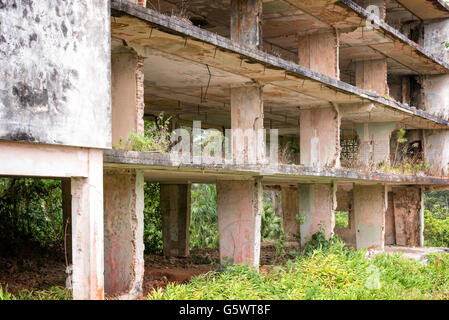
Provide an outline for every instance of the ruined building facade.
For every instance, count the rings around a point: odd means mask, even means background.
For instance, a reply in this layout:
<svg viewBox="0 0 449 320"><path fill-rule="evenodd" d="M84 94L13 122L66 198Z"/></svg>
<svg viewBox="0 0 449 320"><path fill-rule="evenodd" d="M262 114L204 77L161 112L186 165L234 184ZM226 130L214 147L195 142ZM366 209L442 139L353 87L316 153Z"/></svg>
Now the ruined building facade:
<svg viewBox="0 0 449 320"><path fill-rule="evenodd" d="M141 294L144 269L143 217L145 181L159 182L163 225L163 248L165 256L185 256L189 254L190 193L192 183L212 183L217 185L220 258L258 266L263 189L281 191L284 231L290 239L299 233L303 245L316 231L323 230L327 237L335 232L352 247L383 249L385 245L423 246L423 191L446 188L449 168L449 52L442 43L449 40L449 5L442 0L190 0L140 0L54 1L4 0L0 4L0 175L62 179L65 218L70 221L73 271L73 294L75 299L102 299L105 293L124 294L131 298ZM129 151L112 148L131 133L144 135L144 119L157 117L161 113L170 118L172 129L194 127L194 122L201 121L201 128L215 131L275 129L270 139L279 141L279 148L270 150L272 154L288 149L292 153L288 160L280 158L277 164L201 161L201 150L186 153L187 160L176 164L168 153ZM334 211L348 211L349 228L335 228ZM260 146L260 141L247 139L247 147ZM242 156L250 159L245 146Z"/></svg>

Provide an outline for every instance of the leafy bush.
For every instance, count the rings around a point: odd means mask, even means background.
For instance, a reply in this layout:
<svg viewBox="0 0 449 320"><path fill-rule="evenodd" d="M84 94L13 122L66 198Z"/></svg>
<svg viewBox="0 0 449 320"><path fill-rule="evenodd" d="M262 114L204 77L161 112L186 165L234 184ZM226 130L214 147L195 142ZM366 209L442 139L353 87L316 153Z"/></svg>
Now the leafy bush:
<svg viewBox="0 0 449 320"><path fill-rule="evenodd" d="M341 300L360 300L373 299L377 300L412 299L449 299L449 255L440 254L431 254L427 263L420 262L403 258L398 254L390 256L386 254L379 254L371 260L367 259L365 250L356 251L344 248L342 243L336 243L325 249L312 250L308 255L303 255L294 260L290 260L282 266L274 266L267 272L258 272L249 266L235 265L228 266L223 272L213 272L195 277L187 284L170 284L164 289L155 290L148 295L148 299L175 300L179 299L192 300L213 300L217 299L230 300L277 300L281 299L316 300L326 299Z"/></svg>
<svg viewBox="0 0 449 320"><path fill-rule="evenodd" d="M162 253L162 220L160 208L160 183L152 183L146 182L144 186L145 203L144 210L144 237L145 253Z"/></svg>
<svg viewBox="0 0 449 320"><path fill-rule="evenodd" d="M348 222L349 224L348 216L348 212L346 211L335 211L335 228L348 228Z"/></svg>
<svg viewBox="0 0 449 320"><path fill-rule="evenodd" d="M217 195L217 194L215 185L203 184L192 185L191 197L192 201L191 212L190 239L190 248L214 248L218 247L219 236L218 231Z"/></svg>
<svg viewBox="0 0 449 320"><path fill-rule="evenodd" d="M152 151L165 153L168 152L170 144L170 135L171 133L169 128L170 124L170 118L164 119L163 113L154 119L156 121L144 121L144 136L140 135L132 131L126 140L121 136L119 141L114 147L115 149L139 151L144 152Z"/></svg>
<svg viewBox="0 0 449 320"><path fill-rule="evenodd" d="M0 300L72 300L72 295L71 291L63 287L55 286L45 290L22 290L14 294L12 294L5 289L0 286Z"/></svg>
<svg viewBox="0 0 449 320"><path fill-rule="evenodd" d="M425 246L443 247L449 247L449 210L448 206L449 200L449 191L433 191L431 192L427 192L425 198L424 232Z"/></svg>
<svg viewBox="0 0 449 320"><path fill-rule="evenodd" d="M273 241L278 240L282 237L283 233L282 219L276 215L272 204L265 202L264 205L261 222L261 237L262 241Z"/></svg>
<svg viewBox="0 0 449 320"><path fill-rule="evenodd" d="M64 232L62 218L62 207L61 184L59 180L32 179L18 178L0 178L0 234L7 239L10 248L15 241L33 241L43 244L62 244Z"/></svg>

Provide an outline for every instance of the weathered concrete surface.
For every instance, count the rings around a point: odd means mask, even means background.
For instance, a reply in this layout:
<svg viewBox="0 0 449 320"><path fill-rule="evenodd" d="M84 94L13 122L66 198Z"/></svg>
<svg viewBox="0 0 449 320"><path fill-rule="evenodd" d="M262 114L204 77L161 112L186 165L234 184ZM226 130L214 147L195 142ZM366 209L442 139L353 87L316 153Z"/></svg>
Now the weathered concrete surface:
<svg viewBox="0 0 449 320"><path fill-rule="evenodd" d="M258 266L260 258L261 217L263 208L263 190L260 177L255 179L240 181L217 181L217 196L218 216L219 238L220 258L222 263L226 263L232 261L235 263L244 264L248 263L252 266Z"/></svg>
<svg viewBox="0 0 449 320"><path fill-rule="evenodd" d="M232 146L234 160L238 163L243 163L256 164L259 160L263 160L259 155L266 150L259 150L260 146L257 135L259 129L263 129L263 109L262 88L258 86L249 85L251 86L237 87L231 88L231 126L233 137Z"/></svg>
<svg viewBox="0 0 449 320"><path fill-rule="evenodd" d="M375 166L382 163L389 164L390 160L390 143L392 132L397 128L397 124L393 122L385 122L383 123L365 123L356 125L356 130L360 140L359 151L359 159L362 164L369 167L371 166Z"/></svg>
<svg viewBox="0 0 449 320"><path fill-rule="evenodd" d="M336 211L344 211L348 212L348 228L334 228L334 232L344 241L346 245L352 247L356 248L356 234L354 216L354 202L352 186L351 187L343 186L338 185L336 195L337 200L337 204Z"/></svg>
<svg viewBox="0 0 449 320"><path fill-rule="evenodd" d="M88 177L89 173L89 149L61 146L40 145L36 144L0 141L0 174L12 176L32 176L61 178L80 177Z"/></svg>
<svg viewBox="0 0 449 320"><path fill-rule="evenodd" d="M396 243L396 238L395 219L395 215L393 197L393 192L388 192L388 204L386 212L385 221L385 245L395 245Z"/></svg>
<svg viewBox="0 0 449 320"><path fill-rule="evenodd" d="M445 119L449 119L449 75L440 75L438 76L423 76L421 79L421 102L427 112L437 115ZM435 174L447 175L449 172L449 150L445 147L449 142L449 133L445 131L428 130L424 132L424 160ZM449 62L449 50L445 49L442 43L444 41L448 41L449 37L449 19L444 19L434 22L429 22L424 25L424 47L428 50L439 56L443 61Z"/></svg>
<svg viewBox="0 0 449 320"><path fill-rule="evenodd" d="M104 208L105 262L105 291L109 294L123 294L132 297L136 297L142 295L142 287L144 272L144 261L143 257L144 253L143 235L144 183L143 172L139 170L132 170L120 169L116 170L108 169L104 171Z"/></svg>
<svg viewBox="0 0 449 320"><path fill-rule="evenodd" d="M414 126L423 126L427 128L447 126L447 122L437 117L429 115L425 112L373 93L355 87L298 65L237 43L223 37L193 26L178 19L159 14L151 10L131 5L122 0L112 0L114 22L112 26L112 32L115 38L124 39L136 49L139 45L142 53L152 50L157 50L186 59L202 63L212 67L243 76L271 85L303 94L315 98L318 102L331 101L335 103L342 103L374 102L386 108L379 108L382 115L382 120L386 120L386 110L388 117L404 115L401 120ZM368 118L369 114L374 118L375 112L368 114L362 114ZM360 17L356 23L360 25ZM424 120L417 121L418 117ZM140 19L129 16L134 15Z"/></svg>
<svg viewBox="0 0 449 320"><path fill-rule="evenodd" d="M385 214L387 207L387 193L385 185L376 185L374 186L360 185L354 184L354 206L356 235L356 248L358 249L362 248L383 250L385 238Z"/></svg>
<svg viewBox="0 0 449 320"><path fill-rule="evenodd" d="M386 96L389 92L387 81L387 59L379 59L375 60L360 61L354 62L355 68L355 78L356 86L375 93Z"/></svg>
<svg viewBox="0 0 449 320"><path fill-rule="evenodd" d="M422 20L431 20L436 19L445 18L449 17L449 4L444 0L424 0L426 1L418 0L396 0L401 4Z"/></svg>
<svg viewBox="0 0 449 320"><path fill-rule="evenodd" d="M281 188L282 217L283 219L283 228L284 234L287 240L296 240L299 234L300 230L300 226L296 216L299 216L299 195L297 186L287 186L283 185Z"/></svg>
<svg viewBox="0 0 449 320"><path fill-rule="evenodd" d="M304 221L300 226L301 247L302 247L311 239L312 235L319 231L322 231L328 239L334 232L335 222L334 212L336 207L336 188L335 184L298 184L299 194L299 215L303 217Z"/></svg>
<svg viewBox="0 0 449 320"><path fill-rule="evenodd" d="M143 58L138 57L136 53L128 49L124 49L119 52L114 52L112 55L111 69L112 73L111 77L112 109L112 144L114 145L119 142L121 138L126 141L131 131L132 132L143 135L144 131L143 117L144 113L144 103L143 99L144 93L144 76L142 71L143 65Z"/></svg>
<svg viewBox="0 0 449 320"><path fill-rule="evenodd" d="M338 32L336 29L326 32L308 34L300 35L298 42L299 43L298 50L298 64L312 70L326 75L330 77L338 79L340 78L339 62L339 37Z"/></svg>
<svg viewBox="0 0 449 320"><path fill-rule="evenodd" d="M230 37L232 41L255 48L262 49L262 26L261 28L262 20L262 0L231 0L231 32Z"/></svg>
<svg viewBox="0 0 449 320"><path fill-rule="evenodd" d="M425 208L422 208L422 192L420 187L393 187L394 216L395 228L395 233L396 239L395 244L399 246L419 246L421 241L421 211Z"/></svg>
<svg viewBox="0 0 449 320"><path fill-rule="evenodd" d="M166 181L173 178L170 182L189 181L208 183L214 183L216 179L230 179L230 177L241 179L246 176L260 176L267 180L282 182L290 181L296 183L300 183L305 181L318 183L329 182L337 179L343 181L372 183L385 182L392 184L416 184L434 188L449 185L449 179L438 177L414 175L394 174L377 171L361 171L340 169L307 167L298 165L282 165L274 166L260 165L212 164L198 164L191 161L180 165L172 162L170 155L151 152L145 152L114 150L105 150L105 167L112 168L140 168L152 173L147 176L147 181ZM0 156L0 165L2 160ZM208 179L208 182L203 182Z"/></svg>
<svg viewBox="0 0 449 320"><path fill-rule="evenodd" d="M72 202L72 253L73 269L72 278L73 298L77 300L95 300L104 298L104 263L103 196L103 155L101 150L91 149L87 152L89 161L87 178L72 178L71 182Z"/></svg>
<svg viewBox="0 0 449 320"><path fill-rule="evenodd" d="M305 166L314 167L340 167L340 118L338 109L331 107L326 108L300 110L300 163Z"/></svg>
<svg viewBox="0 0 449 320"><path fill-rule="evenodd" d="M2 1L0 7L0 123L0 139L8 140L100 148L107 148L111 147L110 124L110 24L109 1L105 0L90 2L71 0L55 0L53 1Z"/></svg>
<svg viewBox="0 0 449 320"><path fill-rule="evenodd" d="M191 197L191 185L189 184L178 185L172 184L160 184L160 206L162 218L163 253L167 257L185 257L189 255L190 237L190 233Z"/></svg>

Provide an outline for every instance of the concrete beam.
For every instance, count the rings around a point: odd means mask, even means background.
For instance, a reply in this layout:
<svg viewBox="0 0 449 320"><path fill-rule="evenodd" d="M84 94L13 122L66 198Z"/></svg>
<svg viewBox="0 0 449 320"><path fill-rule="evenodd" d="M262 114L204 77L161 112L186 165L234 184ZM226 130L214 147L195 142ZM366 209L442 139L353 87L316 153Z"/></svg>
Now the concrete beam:
<svg viewBox="0 0 449 320"><path fill-rule="evenodd" d="M187 257L189 254L190 238L190 234L189 230L190 226L191 204L191 184L160 184L160 206L162 218L163 253L167 257Z"/></svg>
<svg viewBox="0 0 449 320"><path fill-rule="evenodd" d="M88 178L72 178L71 182L72 202L72 252L73 270L72 277L73 299L80 300L95 300L104 298L104 270L103 203L103 155L101 150L90 149L88 154L89 160Z"/></svg>
<svg viewBox="0 0 449 320"><path fill-rule="evenodd" d="M336 206L336 184L299 184L299 214L305 220L300 226L301 245L303 248L307 241L311 239L312 235L319 231L323 231L327 239L334 233L335 221L334 213Z"/></svg>
<svg viewBox="0 0 449 320"><path fill-rule="evenodd" d="M261 178L256 178L251 180L241 181L217 181L217 195L218 215L219 237L220 259L222 263L234 262L240 264L249 264L255 267L259 265L260 256L261 226L261 219L263 207L263 188Z"/></svg>
<svg viewBox="0 0 449 320"><path fill-rule="evenodd" d="M299 234L300 230L300 226L296 216L299 216L299 195L297 186L286 185L282 185L281 188L282 217L283 219L283 228L284 234L287 240L291 241L296 239Z"/></svg>
<svg viewBox="0 0 449 320"><path fill-rule="evenodd" d="M385 215L387 208L387 190L385 185L379 185L371 186L354 184L354 209L355 217L356 239L356 248L378 249L382 250L384 249L385 235Z"/></svg>
<svg viewBox="0 0 449 320"><path fill-rule="evenodd" d="M300 110L300 163L305 166L314 167L334 167L338 168L340 165L340 127L341 121L338 108L332 107L319 108Z"/></svg>
<svg viewBox="0 0 449 320"><path fill-rule="evenodd" d="M120 169L116 170L108 169L104 171L104 221L105 243L105 289L108 294L120 294L130 298L135 298L142 295L142 287L144 271L143 217L144 203L144 194L143 190L144 184L143 172L139 170L132 170Z"/></svg>
<svg viewBox="0 0 449 320"><path fill-rule="evenodd" d="M143 58L138 56L136 53L130 50L122 50L121 52L112 52L111 71L111 82L112 86L111 90L112 100L112 145L117 144L121 138L126 141L131 131L132 132L143 135L144 131L144 123L143 119L144 113L144 85L143 62Z"/></svg>

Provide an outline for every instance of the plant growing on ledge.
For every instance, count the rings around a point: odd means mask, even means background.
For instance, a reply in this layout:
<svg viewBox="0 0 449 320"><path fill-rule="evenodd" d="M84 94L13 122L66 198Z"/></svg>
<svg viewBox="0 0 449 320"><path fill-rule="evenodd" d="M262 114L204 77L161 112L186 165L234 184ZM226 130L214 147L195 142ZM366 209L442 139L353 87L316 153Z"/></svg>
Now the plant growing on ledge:
<svg viewBox="0 0 449 320"><path fill-rule="evenodd" d="M132 131L130 132L128 137L126 140L121 137L118 143L113 146L114 149L145 152L155 152L166 153L169 151L170 143L170 118L164 119L163 113L158 116L155 116L155 121L144 121L144 134L143 136Z"/></svg>

